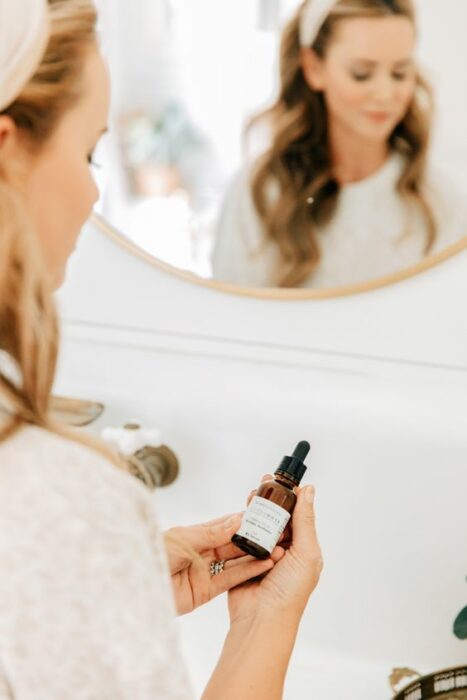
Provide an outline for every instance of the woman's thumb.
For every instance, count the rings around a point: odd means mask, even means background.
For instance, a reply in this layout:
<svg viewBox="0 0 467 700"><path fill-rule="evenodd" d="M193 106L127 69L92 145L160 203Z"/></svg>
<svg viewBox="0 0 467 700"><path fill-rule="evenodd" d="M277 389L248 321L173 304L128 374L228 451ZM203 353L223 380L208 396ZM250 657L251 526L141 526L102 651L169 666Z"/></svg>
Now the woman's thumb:
<svg viewBox="0 0 467 700"><path fill-rule="evenodd" d="M217 548L230 543L230 538L238 530L242 517L242 513L227 516L199 525L183 528L184 539L188 543L198 552L206 549Z"/></svg>
<svg viewBox="0 0 467 700"><path fill-rule="evenodd" d="M313 486L305 486L297 493L297 502L294 510L292 519L293 539L293 545L303 557L315 559L317 556L321 557L321 553L316 530L314 504L315 491Z"/></svg>

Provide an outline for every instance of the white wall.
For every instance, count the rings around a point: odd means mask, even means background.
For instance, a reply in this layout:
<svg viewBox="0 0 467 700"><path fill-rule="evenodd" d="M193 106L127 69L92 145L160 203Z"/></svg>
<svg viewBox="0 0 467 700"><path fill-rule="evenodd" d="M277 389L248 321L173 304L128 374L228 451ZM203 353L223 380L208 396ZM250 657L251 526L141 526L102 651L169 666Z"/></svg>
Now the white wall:
<svg viewBox="0 0 467 700"><path fill-rule="evenodd" d="M418 10L420 31L420 56L423 64L427 66L430 79L435 90L438 118L434 147L437 160L457 173L467 183L467 94L463 86L467 62L467 46L465 40L465 28L467 24L467 4L462 0L416 0Z"/></svg>

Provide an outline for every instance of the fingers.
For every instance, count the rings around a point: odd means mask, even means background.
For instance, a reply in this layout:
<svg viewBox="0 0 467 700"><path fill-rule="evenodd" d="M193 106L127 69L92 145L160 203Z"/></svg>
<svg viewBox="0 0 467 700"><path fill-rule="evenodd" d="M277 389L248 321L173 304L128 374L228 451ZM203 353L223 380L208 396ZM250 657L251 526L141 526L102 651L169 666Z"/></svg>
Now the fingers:
<svg viewBox="0 0 467 700"><path fill-rule="evenodd" d="M240 559L245 557L245 552L232 543L230 541L227 545L216 548L215 554L217 559L222 560L231 560ZM276 548L270 556L274 559L277 555L277 550L281 550L281 547L276 547ZM232 533L233 534L237 533L238 528Z"/></svg>
<svg viewBox="0 0 467 700"><path fill-rule="evenodd" d="M252 499L256 494L257 493L257 489L253 489L248 496L247 501L247 505L249 505ZM274 478L272 474L265 474L261 479L261 484Z"/></svg>
<svg viewBox="0 0 467 700"><path fill-rule="evenodd" d="M244 564L244 563L258 561L258 559L250 555L247 555L243 552L241 552L241 556L237 557L226 562L225 568L228 569ZM270 559L275 563L280 560L285 552L282 547L275 547L273 551L270 556Z"/></svg>
<svg viewBox="0 0 467 700"><path fill-rule="evenodd" d="M218 550L218 554L221 553L220 548L229 547L229 552L232 548L232 556L238 556L238 550L230 544L231 537L237 532L241 522L242 514L238 513L233 515L217 519L204 524L177 528L175 530L177 536L198 553L211 549ZM228 558L227 555L221 558Z"/></svg>
<svg viewBox="0 0 467 700"><path fill-rule="evenodd" d="M283 557L285 553L285 549L281 546L276 546L272 553L271 554L271 558L276 564Z"/></svg>
<svg viewBox="0 0 467 700"><path fill-rule="evenodd" d="M243 512L219 518L200 525L180 527L173 528L165 533L165 537L172 539L179 549L188 552L195 552L199 554L214 552L213 557L222 560L230 560L243 557L245 553L231 542L231 538L239 530Z"/></svg>
<svg viewBox="0 0 467 700"><path fill-rule="evenodd" d="M232 544L227 545L224 547L217 548L216 553L216 558L220 560L238 561L245 557L245 552L240 549L235 545L231 543ZM276 546L276 547L271 554L271 558L275 561L278 561L284 553L284 547L282 541L280 546ZM253 560L255 557L249 557Z"/></svg>
<svg viewBox="0 0 467 700"><path fill-rule="evenodd" d="M268 560L259 560L252 556L241 553L243 555L225 563L224 571L219 575L211 578L211 595L214 597L248 581L254 582L262 579L286 553L282 547L276 546Z"/></svg>
<svg viewBox="0 0 467 700"><path fill-rule="evenodd" d="M257 489L253 489L249 494L247 498L247 506L249 506L251 501L256 494L257 493Z"/></svg>
<svg viewBox="0 0 467 700"><path fill-rule="evenodd" d="M219 595L256 577L264 575L274 567L274 563L272 559L262 560L247 557L241 559L234 562L228 562L222 574L212 577L213 595Z"/></svg>
<svg viewBox="0 0 467 700"><path fill-rule="evenodd" d="M227 545L216 548L216 558L222 560L231 560L243 557L245 553L232 543L227 544Z"/></svg>
<svg viewBox="0 0 467 700"><path fill-rule="evenodd" d="M206 522L206 523L201 524L202 527L206 527L220 525L225 523L227 525L230 519L237 517L242 515L242 513L238 512L237 513L233 513L225 515L219 517ZM195 525L190 527L196 527Z"/></svg>
<svg viewBox="0 0 467 700"><path fill-rule="evenodd" d="M307 561L312 561L320 572L322 565L322 556L315 525L314 498L314 488L311 486L307 486L299 490L297 497L297 502L292 517L293 539L293 546L301 557Z"/></svg>

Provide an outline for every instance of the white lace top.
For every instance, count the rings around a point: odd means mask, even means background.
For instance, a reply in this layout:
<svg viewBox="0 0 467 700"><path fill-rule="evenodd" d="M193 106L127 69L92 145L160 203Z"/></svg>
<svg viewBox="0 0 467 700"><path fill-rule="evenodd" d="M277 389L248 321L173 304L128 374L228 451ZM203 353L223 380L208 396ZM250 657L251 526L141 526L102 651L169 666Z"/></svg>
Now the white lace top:
<svg viewBox="0 0 467 700"><path fill-rule="evenodd" d="M396 189L405 162L402 156L395 154L375 174L361 181L349 184L341 188L335 213L330 223L316 231L321 258L317 268L302 286L310 288L335 287L369 281L405 269L418 262L425 256L426 230L424 221L418 213L407 222L407 209ZM217 225L216 240L213 257L213 278L223 281L257 287L274 286L278 254L276 247L271 243L264 245L262 225L251 198L248 169L244 169L235 179L227 196ZM438 238L431 253L435 253L467 236L467 190L445 173L431 169L427 180L430 202L438 227Z"/></svg>
<svg viewBox="0 0 467 700"><path fill-rule="evenodd" d="M136 479L120 471L89 448L28 426L0 446L0 700L192 700L192 695L177 638L175 611L163 542L154 511L153 496Z"/></svg>

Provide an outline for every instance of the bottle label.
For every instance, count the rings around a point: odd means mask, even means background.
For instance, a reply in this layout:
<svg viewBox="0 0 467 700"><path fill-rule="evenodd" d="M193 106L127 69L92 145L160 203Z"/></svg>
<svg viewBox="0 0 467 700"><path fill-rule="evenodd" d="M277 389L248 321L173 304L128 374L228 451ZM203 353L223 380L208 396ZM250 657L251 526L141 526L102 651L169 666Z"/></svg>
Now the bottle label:
<svg viewBox="0 0 467 700"><path fill-rule="evenodd" d="M276 545L290 518L290 514L284 509L271 501L255 495L251 502L243 517L242 522L237 534L259 545L271 553Z"/></svg>

